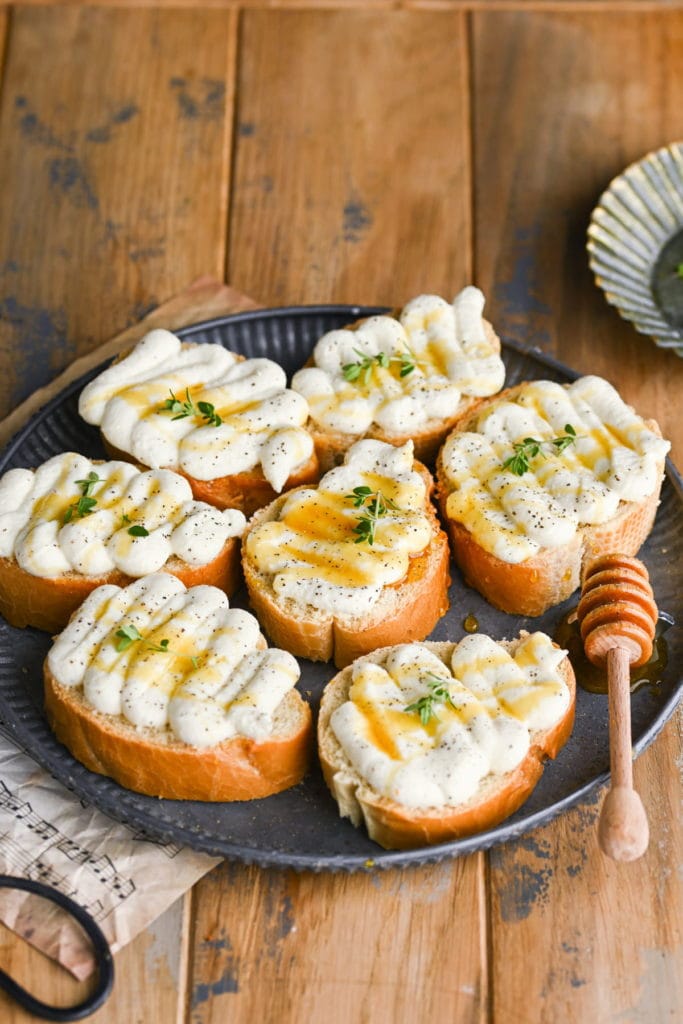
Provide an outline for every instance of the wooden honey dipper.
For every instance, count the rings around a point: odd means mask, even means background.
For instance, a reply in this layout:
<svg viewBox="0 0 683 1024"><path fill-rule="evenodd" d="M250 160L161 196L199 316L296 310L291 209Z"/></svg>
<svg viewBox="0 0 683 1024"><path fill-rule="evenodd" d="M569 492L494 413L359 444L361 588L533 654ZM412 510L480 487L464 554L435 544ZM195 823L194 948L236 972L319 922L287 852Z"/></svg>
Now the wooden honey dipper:
<svg viewBox="0 0 683 1024"><path fill-rule="evenodd" d="M611 785L603 803L598 828L598 838L602 851L615 860L634 861L646 851L649 839L648 821L641 799L633 788L629 668L643 665L651 657L658 614L646 568L638 559L618 554L609 554L590 564L584 580L577 615L586 656L594 665L607 665L608 684Z"/></svg>

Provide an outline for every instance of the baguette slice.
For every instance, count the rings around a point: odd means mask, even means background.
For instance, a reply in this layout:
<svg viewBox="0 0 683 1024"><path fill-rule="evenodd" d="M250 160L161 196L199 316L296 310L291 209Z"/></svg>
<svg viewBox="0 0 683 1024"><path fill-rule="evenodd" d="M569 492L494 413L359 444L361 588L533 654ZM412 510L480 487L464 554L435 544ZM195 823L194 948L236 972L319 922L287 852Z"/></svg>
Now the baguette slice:
<svg viewBox="0 0 683 1024"><path fill-rule="evenodd" d="M309 706L296 691L290 691L276 712L273 737L260 742L244 737L229 740L207 750L193 747L176 740L160 742L151 734L142 733L121 719L114 720L89 708L80 695L59 684L46 666L44 696L47 719L58 740L89 770L112 778L125 788L147 795L169 799L225 802L250 800L271 795L297 784L304 776L310 756L311 715Z"/></svg>
<svg viewBox="0 0 683 1024"><path fill-rule="evenodd" d="M416 462L414 468L420 472L426 483L425 511L431 526L431 540L427 548L410 559L406 576L398 582L384 587L376 604L364 614L334 614L311 605L300 605L289 599L282 599L275 591L272 578L260 571L248 551L247 536L261 525L278 519L287 496L283 495L266 508L256 513L248 525L242 548L242 566L251 604L264 630L273 643L298 656L317 661L333 661L339 669L369 651L403 640L421 639L428 635L448 608L449 564L450 558L447 539L441 527L430 498L434 482L425 467Z"/></svg>
<svg viewBox="0 0 683 1024"><path fill-rule="evenodd" d="M117 570L98 577L90 577L75 573L67 573L51 578L34 576L22 569L15 560L2 557L0 561L0 614L12 625L19 628L30 626L52 633L57 632L65 626L74 612L93 591L103 585L127 586L134 578ZM163 569L177 578L188 588L202 584L214 586L232 597L241 582L240 559L240 539L230 537L219 554L207 565L192 566L176 558L169 559Z"/></svg>
<svg viewBox="0 0 683 1024"><path fill-rule="evenodd" d="M531 732L528 753L513 770L501 775L489 774L483 778L476 794L463 804L437 807L407 807L377 792L356 770L338 740L330 724L333 712L348 700L354 666L348 666L328 683L323 694L318 722L318 751L325 781L337 803L342 817L348 817L357 828L364 823L370 838L386 849L408 849L440 843L481 832L494 827L517 810L530 795L542 775L544 760L554 758L570 737L574 720L576 692L576 682L569 659L565 657L558 668L570 692L570 705L556 724L547 730ZM446 664L457 644L426 642L420 646L426 647ZM374 651L359 662L383 663L391 649ZM500 645L512 654L526 633L522 632L518 641L500 641Z"/></svg>
<svg viewBox="0 0 683 1024"><path fill-rule="evenodd" d="M414 443L415 459L432 466L442 443L459 418L477 404L482 393L489 394L500 389L504 379L504 366L499 362L497 380L486 390L477 389L472 393L462 393L460 399L445 415L431 416L419 425L412 424L406 419L399 429L390 430L373 421L367 429L355 432L345 432L327 428L312 415L306 426L313 438L321 472L325 472L342 461L345 453L355 442L362 438L376 439L399 447L411 439ZM480 329L484 339L479 343L488 356L499 356L501 348L500 340L491 324L482 318ZM388 320L388 316L360 320L343 329L351 334L370 328L375 320ZM315 349L304 369L317 368L316 353ZM299 387L296 374L292 383L293 388L308 397L305 387ZM361 357L355 343L352 350L356 355L349 355L349 359ZM401 317L401 311L397 311L392 317L397 322ZM407 329L409 349L411 345L411 331ZM406 384L412 379L409 373L404 379ZM475 293L476 289L470 288L464 291ZM423 295L421 299L436 298ZM430 382L428 371L425 381ZM399 374L396 383L402 380ZM453 384L459 384L458 380L453 380Z"/></svg>
<svg viewBox="0 0 683 1024"><path fill-rule="evenodd" d="M124 587L139 575L118 568L92 576L75 570L53 575L39 575L22 567L13 548L12 555L0 555L0 614L12 625L19 628L30 626L53 633L63 628L72 614L91 592L106 583ZM87 459L77 453L63 453L43 464L35 473L51 473L53 467L59 468L59 475L53 479L49 491L36 502L44 511L33 514L25 526L43 528L56 521L63 527L65 513L73 508L83 489L74 483L74 477L86 478L89 472L101 473L103 465L110 475L99 480L88 496L104 489L111 493L104 507L132 513L127 522L135 526L144 522L147 499L158 504L160 492L154 488L160 480L169 480L176 491L181 485L187 496L170 495L167 509L189 501L190 494L186 484L165 474L136 477L130 469L118 487L118 499L111 492L120 470L128 467ZM215 556L204 564L192 564L173 554L162 568L175 576L187 587L205 584L217 587L230 596L236 591L241 581L240 560L240 537L229 537ZM17 507L17 498L29 484L29 471L15 470L0 478L0 511L15 530L12 518L25 512L33 491ZM131 487L139 494L144 480L149 480L148 493L137 508L126 497ZM86 527L93 522L92 515L103 507L97 502L90 513L79 520ZM157 508L152 522L147 519L150 530L158 528L160 522ZM79 521L77 513L73 513L71 524ZM21 481L12 477L12 472L24 477ZM146 538L138 538L137 544L146 544ZM236 511L232 517L244 522ZM207 511L216 516L207 502Z"/></svg>
<svg viewBox="0 0 683 1024"><path fill-rule="evenodd" d="M46 716L56 736L87 769L109 776L123 786L143 794L171 799L207 801L241 801L264 797L299 783L308 766L311 741L311 709L295 689L295 663L287 653L268 650L254 618L245 612L230 610L223 594L204 586L187 591L165 574L157 574L136 582L118 595L110 586L90 596L50 651L44 665L44 689ZM209 719L200 717L193 729L200 736L204 721L214 722L218 715L239 705L248 708L258 701L250 674L264 669L247 661L262 653L285 659L284 677L267 677L266 682L277 683L284 692L270 715L271 729L263 736L238 733L217 743L191 743L179 738L169 710L164 724L132 723L124 689L121 713L109 713L94 706L83 687L89 671L119 650L116 630L127 627L139 616L152 615L148 626L141 629L144 639L130 643L121 657L129 659L120 670L113 666L110 675L122 672L123 688L146 679L145 672L154 668L154 659L161 659L164 674L152 683L159 698L167 697L169 709L180 695L194 715L194 706L209 707ZM178 608L178 598L203 604L204 619L196 624L197 635L188 628L187 605ZM84 682L67 684L62 673L82 657L86 645ZM231 645L246 628L254 642L226 655L225 637ZM112 618L111 605L133 593L137 604L130 603L119 619ZM229 699L215 694L216 686L230 686L235 672L241 683ZM154 648L145 646L145 638L164 634L172 638ZM206 601L212 601L213 616L207 642ZM190 651L199 656L196 668L190 668ZM179 678L178 661L185 662L185 675ZM89 658L87 646L98 628L92 643L93 658ZM222 629L227 630L222 641L215 639ZM194 636L205 637L195 646Z"/></svg>
<svg viewBox="0 0 683 1024"><path fill-rule="evenodd" d="M284 373L272 360L260 359L247 360L217 344L182 342L169 331L156 329L144 337L135 348L119 355L107 369L86 386L79 401L79 412L87 422L99 425L103 445L111 458L129 461L143 468L166 468L187 477L195 498L221 509L236 508L248 516L287 489L316 481L320 476L317 456L305 429L306 407L300 396L286 388ZM308 449L285 479L280 478L276 489L262 469L263 446L253 467L234 471L231 458L219 462L230 471L213 474L212 464L193 474L182 463L178 447L184 440L190 422L204 434L193 455L213 441L209 457L215 461L235 439L247 432L252 419L262 425L256 432L265 442L263 423L269 428L268 438L276 437L289 458L304 441ZM231 379L232 370L249 365L254 367L253 377L245 389L242 378ZM256 365L268 366L272 379L261 382ZM160 413L167 422L158 430L154 425L154 415ZM111 402L123 403L124 411L110 412ZM204 408L219 415L217 423L213 425ZM280 408L287 401L296 403L297 411ZM177 410L168 407L171 393L176 400ZM181 409L190 397L194 410ZM125 443L117 444L111 435L124 437ZM145 425L144 439L135 431ZM132 411L140 416L136 427Z"/></svg>
<svg viewBox="0 0 683 1024"><path fill-rule="evenodd" d="M448 499L454 488L445 472L442 448L436 466L438 504L449 535L453 556L467 583L482 594L492 605L510 614L537 616L569 597L581 584L585 568L594 559L612 551L635 556L651 531L659 502L664 469L664 456L657 462L658 483L649 494L638 501L620 501L615 513L604 523L580 525L572 537L558 546L542 548L519 563L506 561L485 549L476 534L448 515ZM460 418L449 438L455 435L477 430L480 417L495 406L520 395L530 384L522 383L478 404L466 415ZM661 438L660 428L653 419L643 423L656 437ZM551 459L563 457L550 454Z"/></svg>

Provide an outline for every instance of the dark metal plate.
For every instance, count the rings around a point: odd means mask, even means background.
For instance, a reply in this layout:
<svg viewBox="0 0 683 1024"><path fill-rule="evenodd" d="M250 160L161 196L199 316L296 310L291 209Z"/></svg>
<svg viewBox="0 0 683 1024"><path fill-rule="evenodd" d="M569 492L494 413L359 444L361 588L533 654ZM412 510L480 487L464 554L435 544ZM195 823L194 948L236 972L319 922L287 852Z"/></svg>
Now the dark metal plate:
<svg viewBox="0 0 683 1024"><path fill-rule="evenodd" d="M499 844L552 819L605 781L609 762L606 697L579 691L574 735L555 761L548 764L539 785L523 807L499 827L469 838L409 852L385 852L339 816L316 764L301 785L271 798L239 804L166 801L137 795L82 767L52 735L42 712L42 663L50 644L49 636L33 629L19 630L0 622L0 716L16 742L75 793L120 820L203 851L248 863L322 871L397 866L432 862ZM279 361L290 374L304 362L320 334L378 310L343 305L250 312L189 327L179 334L196 342L217 342L248 356L266 355ZM80 389L99 369L72 384L34 416L0 458L0 473L16 466L35 466L60 451L76 449L91 457L104 457L98 432L77 417L77 399ZM681 622L683 605L678 568L683 550L683 492L677 471L669 464L655 527L641 554L648 566L660 609ZM452 608L432 633L431 640L459 640L464 634L462 624L466 614L475 614L481 630L497 638L516 636L520 628L540 628L551 634L573 600L534 620L507 615L491 608L477 593L464 586L453 568ZM659 688L642 688L633 696L633 733L636 750L641 752L655 737L674 709L682 682L678 668L682 661L683 631L675 627L668 631L669 665ZM577 375L542 354L508 343L504 347L508 386L523 379L542 378L566 381ZM316 709L324 683L335 673L333 667L302 661L301 689ZM234 603L247 605L244 595Z"/></svg>

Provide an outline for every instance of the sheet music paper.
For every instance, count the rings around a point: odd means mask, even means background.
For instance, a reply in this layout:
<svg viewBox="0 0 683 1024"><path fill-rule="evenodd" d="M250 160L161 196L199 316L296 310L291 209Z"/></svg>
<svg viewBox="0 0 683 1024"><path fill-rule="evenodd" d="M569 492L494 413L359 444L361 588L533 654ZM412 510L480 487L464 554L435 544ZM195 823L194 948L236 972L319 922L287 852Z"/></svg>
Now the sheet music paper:
<svg viewBox="0 0 683 1024"><path fill-rule="evenodd" d="M36 879L54 886L83 906L97 920L114 952L129 942L220 860L170 843L157 842L142 832L119 823L77 798L14 745L0 726L0 873ZM80 978L88 978L95 966L87 938L62 910L30 894L0 888L0 921Z"/></svg>

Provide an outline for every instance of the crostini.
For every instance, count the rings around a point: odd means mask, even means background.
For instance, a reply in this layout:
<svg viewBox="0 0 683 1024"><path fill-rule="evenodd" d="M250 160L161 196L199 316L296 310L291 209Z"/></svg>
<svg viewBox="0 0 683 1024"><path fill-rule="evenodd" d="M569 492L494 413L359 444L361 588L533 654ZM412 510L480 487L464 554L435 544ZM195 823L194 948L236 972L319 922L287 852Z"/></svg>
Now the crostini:
<svg viewBox="0 0 683 1024"><path fill-rule="evenodd" d="M141 471L130 463L93 461L69 451L53 457L36 469L12 469L0 478L0 614L14 626L24 627L28 625L52 632L61 629L88 594L105 583L124 585L133 579L165 568L189 586L200 583L212 584L232 595L240 582L239 540L247 520L238 510L220 511L211 505L194 500L188 480L168 470Z"/></svg>
<svg viewBox="0 0 683 1024"><path fill-rule="evenodd" d="M323 336L317 343L308 365L293 375L292 388L306 398L310 409L309 425L323 471L340 462L349 446L362 437L375 438L399 446L413 439L416 459L432 465L439 447L457 418L465 413L479 397L492 395L503 387L505 372L500 355L500 342L490 324L482 317L484 297L480 290L469 285L450 303L435 295L422 295L409 302L396 316L374 316Z"/></svg>
<svg viewBox="0 0 683 1024"><path fill-rule="evenodd" d="M509 816L526 800L542 775L544 759L555 756L569 737L573 726L576 685L569 659L543 633L523 634L513 642L498 642L477 633L457 643L412 643L379 650L358 660L334 677L323 692L318 725L318 746L324 777L342 815L358 826L364 823L371 838L387 849L405 849L443 842L489 829Z"/></svg>
<svg viewBox="0 0 683 1024"><path fill-rule="evenodd" d="M125 588L102 586L89 596L54 643L44 664L45 706L50 727L75 758L92 771L109 776L128 789L148 795L181 800L224 801L248 800L274 794L301 781L308 762L311 728L311 709L294 688L300 674L296 660L289 653L267 647L255 618L244 610L230 608L226 595L215 587L199 586L188 589L176 578L161 572L136 581Z"/></svg>
<svg viewBox="0 0 683 1024"><path fill-rule="evenodd" d="M239 508L247 516L288 488L317 480L319 473L313 440L305 428L309 411L305 398L286 388L285 370L267 358L243 359L217 344L183 343L169 331L157 329L147 334L128 354L120 358L86 385L79 398L79 414L89 423L99 425L106 448L112 457L129 459L143 467L172 469L188 477L195 497L221 508Z"/></svg>
<svg viewBox="0 0 683 1024"><path fill-rule="evenodd" d="M669 441L663 440L657 422L643 420L605 379L589 375L567 385L546 381L525 382L485 402L456 424L437 460L438 492L441 510L449 531L454 557L468 583L499 609L514 614L536 616L568 597L580 584L584 566L591 560L615 550L634 556L650 532L656 513Z"/></svg>
<svg viewBox="0 0 683 1024"><path fill-rule="evenodd" d="M420 639L427 636L448 606L448 543L430 500L433 480L425 468L414 462L411 441L399 448L377 440L364 440L351 447L343 465L327 472L317 487L294 489L254 515L243 540L243 569L252 606L270 640L298 655L314 660L331 660L340 668L361 654L401 639Z"/></svg>

